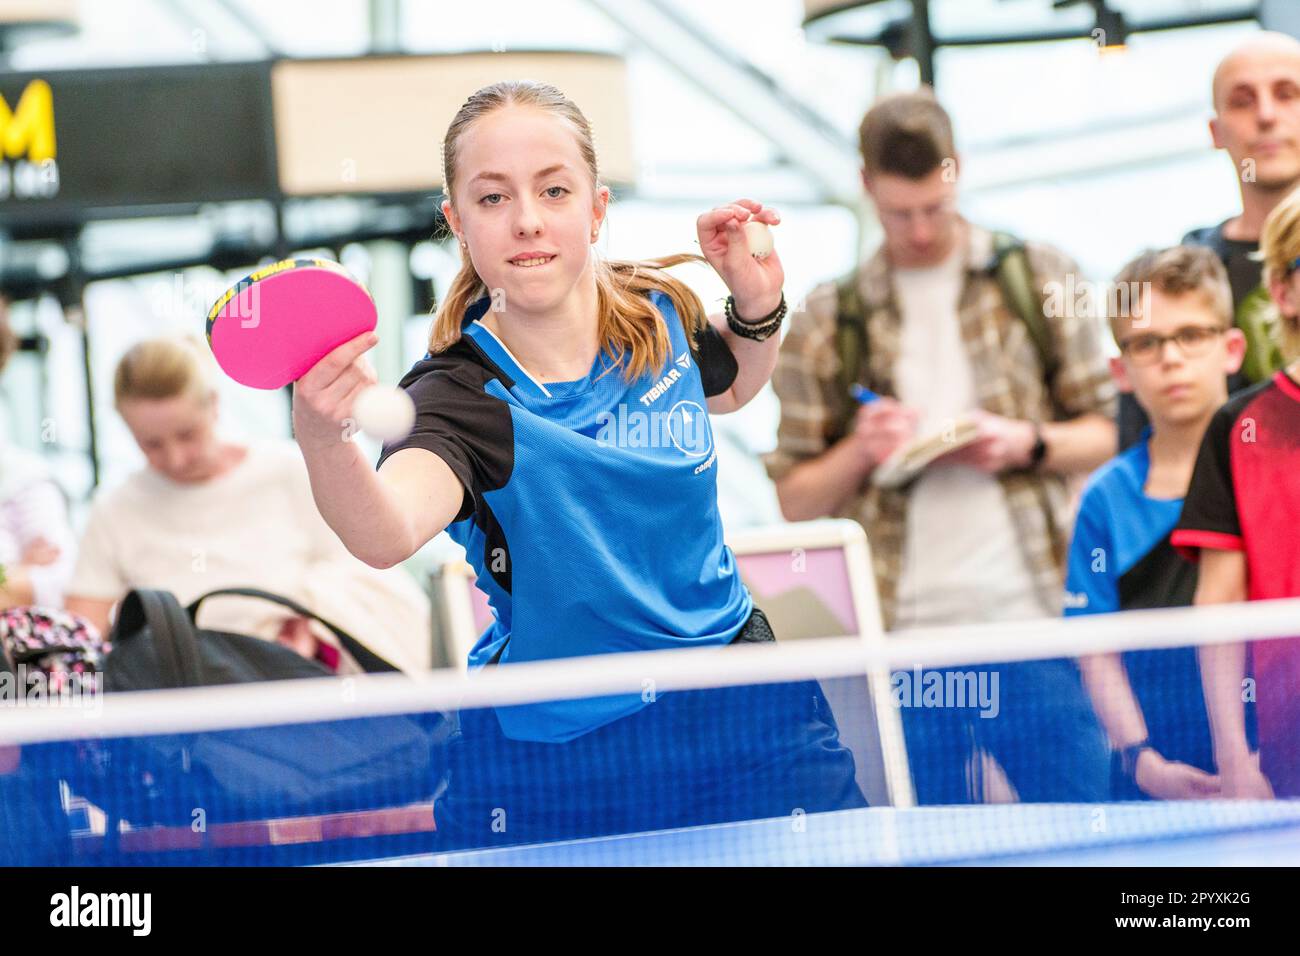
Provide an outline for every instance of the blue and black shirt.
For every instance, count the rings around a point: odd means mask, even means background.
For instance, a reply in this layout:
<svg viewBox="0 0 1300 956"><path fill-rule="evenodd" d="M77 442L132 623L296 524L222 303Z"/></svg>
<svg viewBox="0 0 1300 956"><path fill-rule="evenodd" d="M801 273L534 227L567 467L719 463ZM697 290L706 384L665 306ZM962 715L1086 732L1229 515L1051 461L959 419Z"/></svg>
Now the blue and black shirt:
<svg viewBox="0 0 1300 956"><path fill-rule="evenodd" d="M419 360L400 382L416 404L416 424L410 436L383 449L379 464L403 448L424 448L443 459L464 485L462 506L447 531L464 549L496 617L470 651L469 667L607 653L729 643L751 615L752 601L725 543L717 504L716 455L706 399L730 389L739 368L721 335L708 325L691 342L668 296L653 290L648 293L667 329L672 348L663 366L628 383L622 367L601 352L583 379L538 383L480 319L491 303L481 298L467 309L460 339L446 351ZM502 708L497 713L506 736L521 740L565 742L649 705L640 694Z"/></svg>
<svg viewBox="0 0 1300 956"><path fill-rule="evenodd" d="M1148 428L1140 441L1100 467L1089 480L1082 497L1070 551L1066 581L1065 612L1066 616L1191 605L1196 591L1197 568L1174 551L1169 538L1182 513L1183 498L1152 498L1145 491L1150 465ZM1165 757L1214 773L1210 733L1195 648L1131 651L1122 655L1130 683L1146 721L1151 745Z"/></svg>

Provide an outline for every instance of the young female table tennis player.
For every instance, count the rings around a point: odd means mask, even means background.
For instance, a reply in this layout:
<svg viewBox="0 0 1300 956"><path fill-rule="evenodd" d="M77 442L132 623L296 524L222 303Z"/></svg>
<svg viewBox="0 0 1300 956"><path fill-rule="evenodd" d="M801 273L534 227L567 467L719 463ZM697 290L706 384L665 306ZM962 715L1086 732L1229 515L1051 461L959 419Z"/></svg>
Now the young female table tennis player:
<svg viewBox="0 0 1300 956"><path fill-rule="evenodd" d="M414 432L383 450L377 474L339 431L358 393L375 380L362 354L377 341L372 333L345 343L295 385L294 421L320 511L353 553L379 568L403 561L444 528L465 547L496 616L470 653L470 667L615 652L774 639L725 546L717 505L715 454L707 414L738 410L760 390L774 367L784 306L780 258L751 256L742 222L778 223L777 212L746 199L713 208L696 220L701 250L732 291L725 313L705 318L699 297L662 269L697 257L682 255L641 263L602 260L593 250L610 194L600 183L589 124L577 107L552 86L506 81L475 92L456 115L444 140L445 216L462 249L463 264L435 315L428 354L401 380L418 410ZM451 783L434 814L443 837L475 846L863 806L851 754L844 749L819 686L805 682L768 687L618 696L464 712L450 749Z"/></svg>

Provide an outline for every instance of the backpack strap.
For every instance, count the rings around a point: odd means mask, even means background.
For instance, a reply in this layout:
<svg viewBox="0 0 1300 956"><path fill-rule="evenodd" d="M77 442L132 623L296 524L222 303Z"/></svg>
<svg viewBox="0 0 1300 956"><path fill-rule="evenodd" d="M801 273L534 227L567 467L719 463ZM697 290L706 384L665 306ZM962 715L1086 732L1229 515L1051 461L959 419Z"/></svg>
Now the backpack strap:
<svg viewBox="0 0 1300 956"><path fill-rule="evenodd" d="M1042 295L1038 292L1024 242L1010 233L996 232L994 236L994 262L992 270L998 282L1004 301L1023 322L1038 356L1045 381L1049 383L1053 380L1059 367L1051 335L1044 315Z"/></svg>
<svg viewBox="0 0 1300 956"><path fill-rule="evenodd" d="M847 433L856 412L855 403L849 399L854 385L865 385L864 379L868 348L865 308L858 287L857 274L855 270L836 283L837 299L835 346L840 362L839 387L843 410L836 424L835 434L840 437Z"/></svg>
<svg viewBox="0 0 1300 956"><path fill-rule="evenodd" d="M137 589L128 593L121 603L111 639L114 645L148 626L158 660L164 687L187 687L202 686L204 682L197 638L192 620L170 591Z"/></svg>
<svg viewBox="0 0 1300 956"><path fill-rule="evenodd" d="M366 647L350 634L289 598L284 596L248 587L232 587L211 591L197 598L186 611L191 622L196 621L200 605L209 598L221 596L240 596L260 599L277 604L292 611L298 616L316 621L330 631L366 673L399 672L400 668Z"/></svg>
<svg viewBox="0 0 1300 956"><path fill-rule="evenodd" d="M1059 365L1045 316L1042 296L1038 291L1024 242L1013 235L999 232L994 234L995 259L993 268L1005 302L1019 317L1024 324L1037 353L1044 381L1051 397L1050 386L1058 370ZM1042 483L1036 482L1034 486L1045 516L1048 532L1058 564L1064 566L1066 557L1053 513L1053 508Z"/></svg>

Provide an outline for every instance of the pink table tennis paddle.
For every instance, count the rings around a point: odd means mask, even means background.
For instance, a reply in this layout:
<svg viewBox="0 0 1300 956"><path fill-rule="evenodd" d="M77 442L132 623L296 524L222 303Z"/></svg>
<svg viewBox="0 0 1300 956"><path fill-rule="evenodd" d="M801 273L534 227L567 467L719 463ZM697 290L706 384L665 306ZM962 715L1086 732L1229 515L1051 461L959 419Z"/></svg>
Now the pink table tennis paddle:
<svg viewBox="0 0 1300 956"><path fill-rule="evenodd" d="M326 259L285 259L253 272L225 292L212 307L207 316L207 339L218 364L231 378L242 384L259 389L277 389L297 380L337 346L377 327L376 305L368 292L339 265Z"/></svg>
<svg viewBox="0 0 1300 956"><path fill-rule="evenodd" d="M377 328L377 307L366 289L338 264L321 258L286 259L255 271L227 290L210 309L207 319L207 339L220 368L236 382L259 389L278 389L298 380L332 350L362 334ZM414 421L414 407L404 391L372 386L359 394L352 412L358 426L377 439L390 442L407 435Z"/></svg>

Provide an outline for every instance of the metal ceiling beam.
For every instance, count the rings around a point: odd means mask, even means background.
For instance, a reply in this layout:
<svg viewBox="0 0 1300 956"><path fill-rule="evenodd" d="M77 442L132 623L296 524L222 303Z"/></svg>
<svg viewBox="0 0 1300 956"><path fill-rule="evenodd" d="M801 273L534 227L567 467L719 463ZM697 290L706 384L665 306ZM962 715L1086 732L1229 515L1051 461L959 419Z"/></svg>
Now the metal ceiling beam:
<svg viewBox="0 0 1300 956"><path fill-rule="evenodd" d="M929 12L929 0L913 0L913 15L911 29L912 53L918 65L921 83L933 87L935 82L935 39L932 31Z"/></svg>
<svg viewBox="0 0 1300 956"><path fill-rule="evenodd" d="M1259 16L1262 25L1265 29L1283 32L1300 38L1300 4L1296 4L1294 0L1262 0Z"/></svg>
<svg viewBox="0 0 1300 956"><path fill-rule="evenodd" d="M369 49L372 54L389 54L401 52L401 36L402 10L401 0L367 0L367 21L369 36Z"/></svg>
<svg viewBox="0 0 1300 956"><path fill-rule="evenodd" d="M783 90L775 79L729 49L718 44L660 0L586 0L590 4L712 102L732 113L774 146L785 157L811 179L826 201L856 207L860 201L860 163L855 144L803 101Z"/></svg>
<svg viewBox="0 0 1300 956"><path fill-rule="evenodd" d="M257 46L256 57L275 58L282 56L282 51L269 39L264 28L244 10L229 0L169 0L160 4L189 25L204 32L204 55L211 60L249 59L249 49L225 39L233 34L246 38ZM221 53L214 56L214 48Z"/></svg>
<svg viewBox="0 0 1300 956"><path fill-rule="evenodd" d="M1193 12L1146 19L1137 14L1126 14L1127 34L1168 31L1189 28L1263 20L1267 28L1292 32L1284 26L1270 25L1266 22L1270 16L1276 21L1286 20L1299 30L1300 6L1293 0L1245 0L1240 6L1210 13ZM967 33L932 37L932 48L1030 43L1090 38L1093 27L1091 23L1084 27L1070 29L1052 28L1030 33ZM914 12L911 18L888 26L885 31L870 35L831 31L820 22L827 19L833 26L836 15L854 7L871 5L876 0L859 0L859 3L847 3L835 9L827 9L805 18L805 27L819 24L818 39L824 42L850 45L887 46L887 32L901 22L911 26L917 19L914 7L923 0L913 0Z"/></svg>

